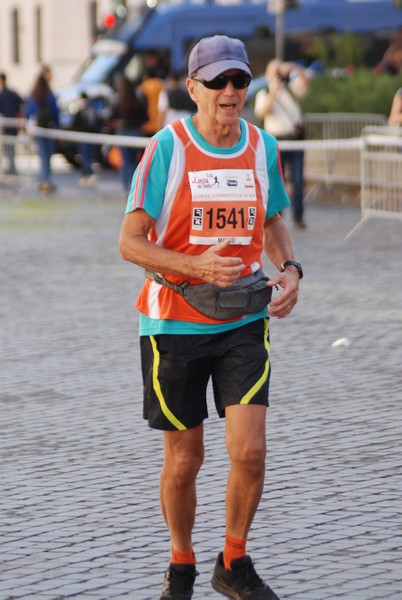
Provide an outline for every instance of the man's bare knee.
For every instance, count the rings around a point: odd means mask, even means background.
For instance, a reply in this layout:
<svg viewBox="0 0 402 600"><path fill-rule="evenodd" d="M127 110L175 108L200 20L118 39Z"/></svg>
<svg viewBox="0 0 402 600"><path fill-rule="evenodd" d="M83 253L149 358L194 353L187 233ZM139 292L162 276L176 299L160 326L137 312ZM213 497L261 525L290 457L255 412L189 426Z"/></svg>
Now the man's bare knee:
<svg viewBox="0 0 402 600"><path fill-rule="evenodd" d="M169 478L175 482L176 487L180 488L184 488L195 480L203 462L204 456L204 448L202 444L175 444L171 451L169 451L165 457L164 469Z"/></svg>
<svg viewBox="0 0 402 600"><path fill-rule="evenodd" d="M232 464L236 464L257 471L263 470L265 466L266 451L265 442L261 442L251 439L241 444L238 440L234 441L227 441L227 449Z"/></svg>

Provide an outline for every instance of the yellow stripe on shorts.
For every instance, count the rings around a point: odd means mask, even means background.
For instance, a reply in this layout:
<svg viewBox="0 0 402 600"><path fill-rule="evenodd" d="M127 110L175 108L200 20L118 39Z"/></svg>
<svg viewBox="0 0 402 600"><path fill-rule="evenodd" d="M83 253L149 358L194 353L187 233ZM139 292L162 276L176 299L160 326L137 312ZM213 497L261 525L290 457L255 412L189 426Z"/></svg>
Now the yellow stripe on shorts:
<svg viewBox="0 0 402 600"><path fill-rule="evenodd" d="M264 370L262 375L247 393L241 398L240 404L248 404L253 397L266 381L269 371L270 362L269 357L270 345L268 336L269 330L269 319L265 317L264 322L264 345L267 351L267 358Z"/></svg>
<svg viewBox="0 0 402 600"><path fill-rule="evenodd" d="M185 430L187 429L174 415L170 410L167 405L162 392L158 378L158 370L160 361L160 357L156 342L154 336L150 336L149 340L150 339L153 350L154 356L152 377L153 379L153 387L159 401L160 406L163 413L166 418L179 430Z"/></svg>

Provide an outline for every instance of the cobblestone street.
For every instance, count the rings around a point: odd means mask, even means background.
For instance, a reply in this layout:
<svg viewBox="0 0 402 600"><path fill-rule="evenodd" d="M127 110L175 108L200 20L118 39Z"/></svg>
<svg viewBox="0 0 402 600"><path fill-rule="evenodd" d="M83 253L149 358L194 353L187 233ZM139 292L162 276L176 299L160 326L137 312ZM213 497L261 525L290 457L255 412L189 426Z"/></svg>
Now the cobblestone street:
<svg viewBox="0 0 402 600"><path fill-rule="evenodd" d="M100 182L98 190L80 190L69 182L74 175L64 175L55 196L39 197L33 187L14 193L0 189L1 306L0 439L0 599L58 600L64 598L158 600L169 557L169 542L159 508L158 485L163 439L142 421L142 394L136 314L133 304L144 275L140 269L119 258L118 235L125 204L116 182ZM402 600L401 408L402 390L402 223L371 220L348 241L343 239L361 218L357 205L314 201L306 207L307 230L292 230L296 254L305 268L299 303L289 318L271 323L272 354L271 405L268 414L268 455L265 491L247 546L258 571L283 600ZM212 401L206 429L206 458L198 481L198 510L194 538L199 573L193 600L218 599L209 582L217 553L222 549L224 534L224 486L228 467L224 444L224 423L216 417Z"/></svg>

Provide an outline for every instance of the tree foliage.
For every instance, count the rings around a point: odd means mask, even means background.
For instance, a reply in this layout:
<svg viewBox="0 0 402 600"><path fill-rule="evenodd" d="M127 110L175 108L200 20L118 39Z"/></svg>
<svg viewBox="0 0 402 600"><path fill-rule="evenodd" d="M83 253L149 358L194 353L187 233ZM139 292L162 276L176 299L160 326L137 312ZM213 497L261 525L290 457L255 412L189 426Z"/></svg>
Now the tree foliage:
<svg viewBox="0 0 402 600"><path fill-rule="evenodd" d="M341 76L334 76L330 74L316 77L311 80L308 91L302 102L303 110L307 112L325 113L330 112L346 112L382 114L388 116L395 92L402 86L402 74L398 76L383 75L375 76L371 70L363 67L352 71L344 70Z"/></svg>

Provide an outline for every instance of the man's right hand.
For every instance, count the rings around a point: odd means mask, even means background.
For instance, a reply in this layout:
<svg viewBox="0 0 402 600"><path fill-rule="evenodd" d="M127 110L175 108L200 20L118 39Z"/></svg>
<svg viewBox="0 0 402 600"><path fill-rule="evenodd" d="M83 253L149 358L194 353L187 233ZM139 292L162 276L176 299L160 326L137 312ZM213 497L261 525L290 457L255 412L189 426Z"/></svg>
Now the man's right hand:
<svg viewBox="0 0 402 600"><path fill-rule="evenodd" d="M225 240L210 247L200 255L192 257L192 265L194 269L193 276L220 287L227 287L235 283L245 268L245 266L241 258L237 257L221 256L220 253L230 246L230 240Z"/></svg>

